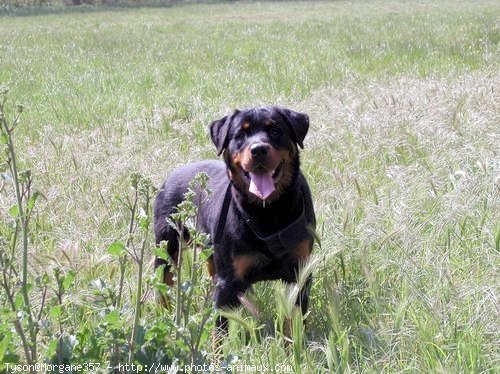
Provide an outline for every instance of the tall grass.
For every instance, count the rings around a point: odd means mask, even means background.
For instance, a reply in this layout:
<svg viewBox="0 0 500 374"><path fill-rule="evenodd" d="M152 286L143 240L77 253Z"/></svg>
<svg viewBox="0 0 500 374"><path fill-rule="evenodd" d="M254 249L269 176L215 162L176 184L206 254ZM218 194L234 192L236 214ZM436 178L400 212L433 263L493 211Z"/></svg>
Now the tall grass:
<svg viewBox="0 0 500 374"><path fill-rule="evenodd" d="M500 248L500 167L497 147L500 142L498 3L490 1L459 2L356 1L352 2L297 2L194 5L160 9L136 9L92 8L92 12L0 17L0 81L11 84L12 101L24 102L23 124L17 131L20 163L31 168L36 189L44 193L32 222L31 275L53 268L76 271L75 285L63 301L67 323L77 326L66 338L75 337L74 357L96 358L92 355L128 338L121 333L123 326L132 327L136 285L135 267L129 262L124 265L105 250L128 230L129 215L121 196L129 194L128 174L139 170L158 185L168 172L182 163L216 156L206 134L206 124L232 108L276 102L309 113L312 123L302 156L302 168L312 188L322 246L316 249L311 306L304 331L298 314L286 307L290 291L277 284L258 284L247 296L260 312L257 318L244 311L233 311L229 338L222 343L223 365L265 365L303 373L354 371L495 372L498 368L498 255ZM155 307L153 270L145 265L144 310L139 319L138 343L163 341L175 315ZM0 236L5 237L12 219L5 213L16 201L6 175L0 184ZM122 288L123 311L99 319L96 311L103 311L107 293ZM283 336L282 321L292 316L292 343ZM204 336L199 358L211 360L209 339ZM154 351L143 350L137 360L154 360ZM88 331L93 331L99 340L87 341ZM37 353L42 356L51 349L41 346ZM176 352L163 350L165 360ZM13 358L11 345L4 361ZM111 361L112 350L100 360ZM37 309L42 297L34 298Z"/></svg>

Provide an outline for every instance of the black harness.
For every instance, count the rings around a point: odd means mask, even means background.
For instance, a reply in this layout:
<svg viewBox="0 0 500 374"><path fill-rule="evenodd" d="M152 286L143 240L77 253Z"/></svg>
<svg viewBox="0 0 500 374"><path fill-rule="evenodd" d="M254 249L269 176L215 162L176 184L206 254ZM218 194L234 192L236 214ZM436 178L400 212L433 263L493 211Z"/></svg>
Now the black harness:
<svg viewBox="0 0 500 374"><path fill-rule="evenodd" d="M255 221L242 212L243 219L255 236L258 239L264 243L267 250L272 257L294 248L306 239L312 237L307 228L307 224L305 212L304 202L302 198L301 203L301 215L290 224L281 230L273 234L266 236L260 234ZM225 227L228 213L232 198L231 191L232 182L229 182L225 194L221 210L219 216L214 239L214 244L220 244Z"/></svg>

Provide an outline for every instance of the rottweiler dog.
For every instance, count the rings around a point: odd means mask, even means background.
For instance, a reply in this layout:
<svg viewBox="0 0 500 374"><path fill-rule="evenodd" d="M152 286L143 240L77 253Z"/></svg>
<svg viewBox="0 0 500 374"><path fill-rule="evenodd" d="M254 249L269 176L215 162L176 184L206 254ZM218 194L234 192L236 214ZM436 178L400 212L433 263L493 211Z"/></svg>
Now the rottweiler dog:
<svg viewBox="0 0 500 374"><path fill-rule="evenodd" d="M199 229L210 235L214 249L208 265L209 272L215 283L214 301L217 308L240 306L241 295L255 282L267 280L282 280L288 283L296 282L299 263L310 255L313 245L316 220L310 190L304 176L300 170L299 147L303 148L303 142L309 127L308 115L277 106L265 106L236 111L232 114L210 123L211 138L216 147L218 156L223 155L223 161L210 160L184 165L172 172L165 181L156 198L154 209L154 226L156 243L168 241L167 252L176 265L179 254L178 234L167 222L167 218L175 211L188 187L188 183L200 172L206 172L210 178L208 186L212 193L199 209L198 220ZM311 283L310 277L300 292L296 302L304 314L308 307L308 295ZM173 284L169 264L156 257L155 266L165 265L164 283ZM216 325L223 330L227 330L227 319L219 316Z"/></svg>

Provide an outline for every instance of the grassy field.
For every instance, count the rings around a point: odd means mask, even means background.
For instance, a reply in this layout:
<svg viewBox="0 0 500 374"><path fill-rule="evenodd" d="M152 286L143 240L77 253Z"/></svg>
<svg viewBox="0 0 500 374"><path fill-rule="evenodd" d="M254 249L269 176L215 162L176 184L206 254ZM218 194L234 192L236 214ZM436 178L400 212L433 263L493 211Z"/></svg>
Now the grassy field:
<svg viewBox="0 0 500 374"><path fill-rule="evenodd" d="M48 327L40 333L39 361L52 361L55 348L47 331L63 325L67 362L110 361L113 343L126 357L125 338L113 336L113 326L128 332L132 324L136 267L131 260L125 267L124 302L115 309L97 303L94 289L99 278L112 293L119 287L120 262L106 250L111 243L126 238L129 216L122 200L130 194L129 174L138 171L158 186L170 170L186 162L216 157L207 133L207 124L236 108L265 104L281 104L309 114L312 125L302 153L302 167L313 192L322 246L315 249L319 261L315 267L311 309L304 338L296 325L293 347L285 347L273 324L278 318L274 306L284 292L280 285L259 284L249 296L261 312L260 320L245 319L250 338L234 329L224 346L224 361L236 364L292 365L292 371L308 373L329 372L497 372L500 368L500 326L498 322L500 227L500 4L495 1L380 1L222 3L181 5L164 8L86 7L25 10L0 15L0 83L8 85L10 107L19 102L26 106L14 139L21 165L32 170L35 188L43 194L32 222L30 253L30 278L58 267L64 274L75 271L74 285L61 302L64 319L54 311L39 316ZM140 324L147 333L143 348L151 341L169 346L169 329L157 321L173 318L154 306L153 291L147 288ZM8 318L0 316L0 357L4 362L23 361L17 335L9 335ZM0 183L0 238L12 236L12 219L7 212L16 200L8 178ZM208 342L198 363L214 359ZM35 306L42 302L34 289L30 293ZM57 299L57 292L49 288L47 300ZM145 278L153 277L153 270L147 265ZM254 338L252 326L260 327Z"/></svg>

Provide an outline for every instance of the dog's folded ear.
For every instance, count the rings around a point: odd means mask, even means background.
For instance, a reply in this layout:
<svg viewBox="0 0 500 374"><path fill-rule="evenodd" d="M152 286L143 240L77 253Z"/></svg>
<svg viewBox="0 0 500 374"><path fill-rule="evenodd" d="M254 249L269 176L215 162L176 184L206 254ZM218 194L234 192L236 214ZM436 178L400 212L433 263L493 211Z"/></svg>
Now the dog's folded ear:
<svg viewBox="0 0 500 374"><path fill-rule="evenodd" d="M228 137L230 125L235 115L239 113L239 110L235 110L233 114L229 116L225 116L219 120L213 121L210 125L210 135L212 140L216 147L217 151L217 156L220 156L223 151L227 148L229 141Z"/></svg>
<svg viewBox="0 0 500 374"><path fill-rule="evenodd" d="M307 134L309 127L309 118L307 114L293 111L285 108L278 108L279 113L283 116L287 123L290 129L292 136L293 140L302 148L304 148L303 143L304 138Z"/></svg>

